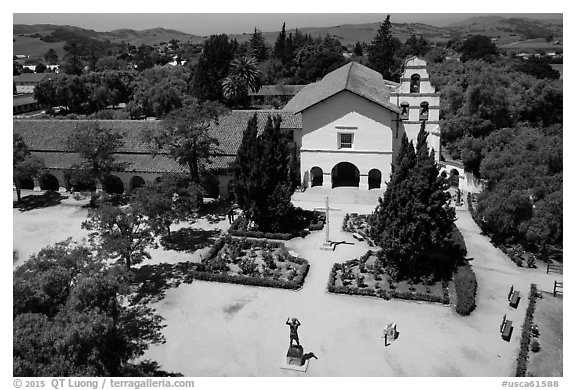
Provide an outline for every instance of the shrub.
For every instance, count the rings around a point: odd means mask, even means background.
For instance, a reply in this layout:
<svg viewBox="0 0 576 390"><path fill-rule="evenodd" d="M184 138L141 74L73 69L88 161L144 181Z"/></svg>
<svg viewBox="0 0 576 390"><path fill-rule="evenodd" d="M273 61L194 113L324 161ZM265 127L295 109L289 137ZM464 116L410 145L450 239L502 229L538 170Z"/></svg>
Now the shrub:
<svg viewBox="0 0 576 390"><path fill-rule="evenodd" d="M540 351L541 349L541 348L540 344L538 340L533 340L530 347L531 351L535 353Z"/></svg>
<svg viewBox="0 0 576 390"><path fill-rule="evenodd" d="M522 331L520 345L520 351L517 360L516 377L522 377L526 376L527 368L527 362L530 344L530 340L533 326L532 325L533 318L535 309L536 299L538 292L536 285L532 284L531 286L528 307L527 308L524 322L522 326Z"/></svg>
<svg viewBox="0 0 576 390"><path fill-rule="evenodd" d="M459 315L468 315L476 308L475 299L477 288L477 283L475 275L472 269L469 265L459 266L454 276L454 281L456 293L456 310Z"/></svg>

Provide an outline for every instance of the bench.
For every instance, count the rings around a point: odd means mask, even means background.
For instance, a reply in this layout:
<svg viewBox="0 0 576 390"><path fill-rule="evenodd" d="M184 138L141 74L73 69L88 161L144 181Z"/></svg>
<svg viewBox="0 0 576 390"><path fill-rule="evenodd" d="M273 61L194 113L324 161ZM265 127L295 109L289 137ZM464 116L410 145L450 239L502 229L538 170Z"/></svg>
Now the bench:
<svg viewBox="0 0 576 390"><path fill-rule="evenodd" d="M519 291L514 291L514 292L510 298L509 302L509 306L510 306L516 309L518 306L520 300Z"/></svg>
<svg viewBox="0 0 576 390"><path fill-rule="evenodd" d="M353 233L353 237L359 241L364 241L364 239L361 235L357 233Z"/></svg>
<svg viewBox="0 0 576 390"><path fill-rule="evenodd" d="M510 341L513 330L513 325L512 327L513 322L510 320L506 320L506 321L503 328L501 332L502 338L503 339L508 342Z"/></svg>

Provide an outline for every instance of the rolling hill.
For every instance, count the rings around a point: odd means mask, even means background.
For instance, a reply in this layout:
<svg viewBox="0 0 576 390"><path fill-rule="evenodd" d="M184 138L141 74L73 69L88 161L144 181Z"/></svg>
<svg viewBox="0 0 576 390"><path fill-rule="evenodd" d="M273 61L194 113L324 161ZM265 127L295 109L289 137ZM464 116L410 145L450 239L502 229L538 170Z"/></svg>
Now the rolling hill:
<svg viewBox="0 0 576 390"><path fill-rule="evenodd" d="M527 40L536 40L552 36L554 40L563 40L563 19L543 19L509 18L501 16L481 16L471 18L442 28L420 23L393 23L392 33L403 43L413 34L420 34L432 42L445 42L454 37L466 38L466 36L479 34L491 37L496 44L504 48L511 44L517 45ZM41 56L51 47L55 48L59 54L63 54L64 41L70 37L107 41L113 44L127 43L136 46L145 45L156 45L169 42L172 38L184 43L200 44L208 37L181 32L161 27L143 30L119 29L107 32L100 32L67 25L38 24L32 25L14 24L13 29L14 41L13 46L14 54L24 54L34 56ZM356 42L370 43L379 27L380 21L372 23L360 24L346 24L329 27L310 27L297 29L303 33L323 37L328 34L339 39L343 45L352 45ZM241 34L232 34L228 36L241 43L249 40L252 32L248 32ZM264 39L271 45L275 42L278 31L263 32ZM289 29L287 33L293 33L295 29ZM49 39L53 42L44 42Z"/></svg>

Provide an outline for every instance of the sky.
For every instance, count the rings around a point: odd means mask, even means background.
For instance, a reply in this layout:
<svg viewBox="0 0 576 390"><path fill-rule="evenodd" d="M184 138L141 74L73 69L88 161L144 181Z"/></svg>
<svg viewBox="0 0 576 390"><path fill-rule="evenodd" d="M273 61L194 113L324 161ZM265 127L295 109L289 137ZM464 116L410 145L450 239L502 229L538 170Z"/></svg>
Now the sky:
<svg viewBox="0 0 576 390"><path fill-rule="evenodd" d="M162 27L197 35L249 33L256 27L263 31L278 31L285 21L287 29L307 27L327 27L342 24L353 24L381 22L389 13L393 23L414 22L426 23L440 27L463 20L473 16L509 13L508 16L531 16L562 18L562 9L546 7L538 9L525 3L520 7L512 1L483 0L480 5L472 6L466 2L410 0L410 2L396 3L368 0L358 3L333 0L290 0L278 1L250 0L243 2L236 0L169 2L155 2L104 0L88 4L66 0L55 2L28 0L14 6L13 15L13 24L66 24L99 31L109 31L122 28L139 30L158 27ZM518 10L531 13L518 14ZM112 10L116 13L103 13Z"/></svg>

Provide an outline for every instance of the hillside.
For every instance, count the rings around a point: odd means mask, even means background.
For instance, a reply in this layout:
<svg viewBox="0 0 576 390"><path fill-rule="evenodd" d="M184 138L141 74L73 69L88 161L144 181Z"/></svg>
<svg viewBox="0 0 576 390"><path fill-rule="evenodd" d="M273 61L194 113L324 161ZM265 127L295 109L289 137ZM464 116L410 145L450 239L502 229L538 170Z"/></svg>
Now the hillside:
<svg viewBox="0 0 576 390"><path fill-rule="evenodd" d="M534 40L525 48L547 48L563 38L563 20L549 19L506 18L501 16L482 16L468 19L442 28L420 23L393 23L393 33L402 43L413 34L420 34L432 42L445 42L454 37L466 38L466 36L479 34L491 37L496 44L504 48L511 48L503 45L520 45L512 47L521 48L526 40ZM84 40L89 39L116 44L126 43L136 46L145 45L158 45L175 39L183 43L199 44L203 42L207 37L159 27L145 30L119 29L107 32L99 32L78 27L65 25L39 24L31 25L15 24L13 28L14 42L13 49L15 54L24 54L34 56L40 56L53 46L60 54L64 41L73 37ZM375 35L381 21L375 21L374 23L356 24L346 24L329 27L309 27L297 29L302 33L323 37L328 34L339 39L344 46L352 45L356 42L370 43ZM241 43L250 39L252 31L240 34L230 34L229 36ZM276 39L279 31L267 31L262 33L267 42L272 45ZM553 37L553 42L541 44L538 39ZM295 29L288 29L287 33L293 33Z"/></svg>
<svg viewBox="0 0 576 390"><path fill-rule="evenodd" d="M507 18L500 16L482 16L471 18L451 25L446 27L454 36L464 38L470 35L484 35L493 38L494 42L499 46L514 44L527 40L543 39L547 37L552 37L553 41L562 41L563 37L563 21L560 19L539 19L517 18ZM542 48L541 44L536 48Z"/></svg>

